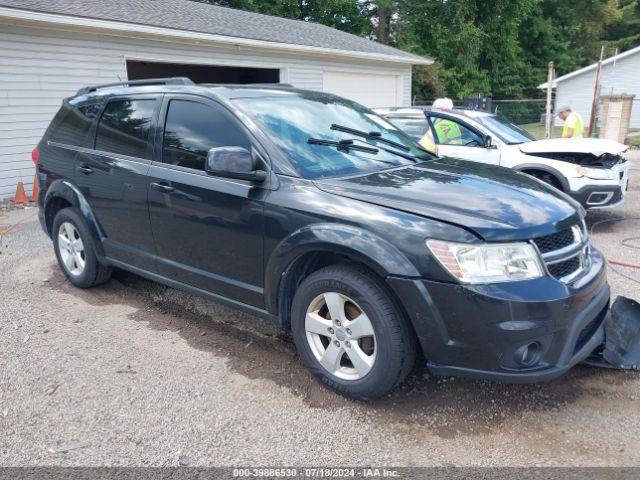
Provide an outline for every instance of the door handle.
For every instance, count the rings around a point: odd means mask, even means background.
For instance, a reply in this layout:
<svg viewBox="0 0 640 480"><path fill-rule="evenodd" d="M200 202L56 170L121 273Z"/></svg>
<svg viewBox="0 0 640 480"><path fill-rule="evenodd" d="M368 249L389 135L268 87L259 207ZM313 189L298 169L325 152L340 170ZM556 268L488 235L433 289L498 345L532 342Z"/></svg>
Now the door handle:
<svg viewBox="0 0 640 480"><path fill-rule="evenodd" d="M170 193L172 192L176 189L166 183L156 183L154 182L150 184L151 188L152 188L161 192L166 193Z"/></svg>
<svg viewBox="0 0 640 480"><path fill-rule="evenodd" d="M83 164L77 167L77 171L86 175L92 174L94 171L92 168L86 165Z"/></svg>

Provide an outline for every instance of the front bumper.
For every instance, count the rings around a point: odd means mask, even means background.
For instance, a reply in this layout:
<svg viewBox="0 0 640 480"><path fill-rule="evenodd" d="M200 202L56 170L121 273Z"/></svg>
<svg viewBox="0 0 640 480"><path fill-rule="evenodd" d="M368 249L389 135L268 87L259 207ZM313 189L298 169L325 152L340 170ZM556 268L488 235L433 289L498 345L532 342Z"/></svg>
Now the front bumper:
<svg viewBox="0 0 640 480"><path fill-rule="evenodd" d="M623 188L617 185L614 186L605 185L601 186L586 186L577 191L568 192L571 197L587 209L604 208L610 208L624 203L624 195L627 187Z"/></svg>
<svg viewBox="0 0 640 480"><path fill-rule="evenodd" d="M583 177L569 179L569 195L587 209L610 208L623 204L629 184L629 162L625 162L612 168L615 179L611 180L596 180Z"/></svg>
<svg viewBox="0 0 640 480"><path fill-rule="evenodd" d="M592 248L590 270L571 284L565 284L549 277L519 282L474 286L391 277L387 280L402 302L411 319L426 358L429 370L435 375L450 375L519 383L545 381L559 376L590 355L604 340L603 323L608 311L610 293L602 256ZM524 348L535 344L534 354L527 356L522 354Z"/></svg>

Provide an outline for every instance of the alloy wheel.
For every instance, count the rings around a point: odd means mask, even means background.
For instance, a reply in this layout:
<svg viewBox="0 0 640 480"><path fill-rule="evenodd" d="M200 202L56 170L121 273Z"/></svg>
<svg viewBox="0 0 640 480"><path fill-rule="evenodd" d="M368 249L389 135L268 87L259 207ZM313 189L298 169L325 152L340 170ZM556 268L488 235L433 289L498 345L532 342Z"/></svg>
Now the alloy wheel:
<svg viewBox="0 0 640 480"><path fill-rule="evenodd" d="M307 342L313 354L323 368L336 377L346 380L359 380L368 374L373 367L377 352L374 328L369 318L358 304L347 296L336 292L326 292L316 297L309 305L305 319L305 327Z"/></svg>
<svg viewBox="0 0 640 480"><path fill-rule="evenodd" d="M81 237L75 226L69 222L63 222L59 228L57 240L60 256L63 264L67 272L74 276L80 276L84 271L86 263L85 248Z"/></svg>

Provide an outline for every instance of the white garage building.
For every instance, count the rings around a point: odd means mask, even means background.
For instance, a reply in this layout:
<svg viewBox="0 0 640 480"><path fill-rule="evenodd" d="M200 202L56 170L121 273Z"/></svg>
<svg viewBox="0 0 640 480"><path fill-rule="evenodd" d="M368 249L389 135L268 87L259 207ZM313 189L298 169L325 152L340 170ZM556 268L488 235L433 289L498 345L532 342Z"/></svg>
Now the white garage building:
<svg viewBox="0 0 640 480"><path fill-rule="evenodd" d="M601 95L609 95L630 94L635 96L631 113L630 128L635 129L640 128L640 45L603 61L601 71ZM569 73L556 79L552 85L555 90L555 107L566 104L570 105L576 111L580 113L587 123L589 122L594 92L597 63ZM547 83L543 83L537 87L546 91ZM562 121L556 117L556 125L561 125Z"/></svg>
<svg viewBox="0 0 640 480"><path fill-rule="evenodd" d="M374 107L411 104L411 65L432 63L430 59L421 57L318 24L263 15L185 0L0 0L0 199L14 194L17 183L21 180L30 192L34 173L30 153L65 97L72 95L82 86L132 79L175 76L187 76L196 82L225 83L288 83L300 88L332 92Z"/></svg>

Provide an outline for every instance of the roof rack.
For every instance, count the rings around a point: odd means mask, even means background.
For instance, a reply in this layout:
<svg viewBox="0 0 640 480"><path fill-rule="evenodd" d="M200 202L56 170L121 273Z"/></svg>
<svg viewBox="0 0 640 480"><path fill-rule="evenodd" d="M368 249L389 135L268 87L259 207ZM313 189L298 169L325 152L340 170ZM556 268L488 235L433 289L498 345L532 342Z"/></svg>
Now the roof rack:
<svg viewBox="0 0 640 480"><path fill-rule="evenodd" d="M84 95L97 90L104 88L119 86L157 85L195 85L193 81L186 77L171 77L167 78L159 78L136 80L131 80L85 87L82 88L77 92L76 96Z"/></svg>
<svg viewBox="0 0 640 480"><path fill-rule="evenodd" d="M275 87L292 88L296 88L292 84L286 83L248 83L244 84L222 83L203 83L199 85L210 87L228 87L232 88L241 87L253 88L254 87Z"/></svg>

